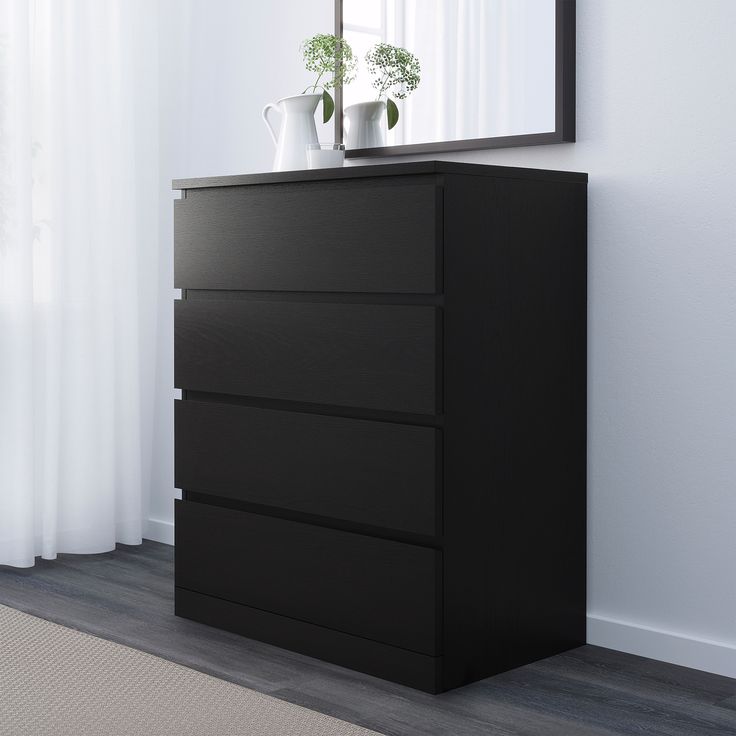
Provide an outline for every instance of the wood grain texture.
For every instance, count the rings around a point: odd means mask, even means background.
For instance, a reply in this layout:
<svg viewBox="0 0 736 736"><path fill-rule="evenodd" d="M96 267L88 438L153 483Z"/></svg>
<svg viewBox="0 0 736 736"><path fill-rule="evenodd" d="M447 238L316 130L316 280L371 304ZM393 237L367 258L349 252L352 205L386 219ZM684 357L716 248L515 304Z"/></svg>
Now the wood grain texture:
<svg viewBox="0 0 736 736"><path fill-rule="evenodd" d="M175 303L175 383L178 388L307 402L352 406L422 414L434 414L440 406L437 394L437 312L435 307L318 303L193 300L182 300Z"/></svg>
<svg viewBox="0 0 736 736"><path fill-rule="evenodd" d="M175 285L180 288L344 292L433 293L438 289L437 254L442 245L437 240L436 184L432 177L335 182L194 190L184 199L175 201Z"/></svg>
<svg viewBox="0 0 736 736"><path fill-rule="evenodd" d="M441 553L432 549L306 524L196 503L176 501L176 586L255 608L428 655L441 654L438 639L440 622L437 589Z"/></svg>
<svg viewBox="0 0 736 736"><path fill-rule="evenodd" d="M175 487L256 504L424 535L437 535L441 520L437 512L441 481L437 472L439 432L433 428L284 411L279 411L188 400L175 402Z"/></svg>
<svg viewBox="0 0 736 736"><path fill-rule="evenodd" d="M52 621L133 647L255 690L332 715L391 736L467 736L650 736L732 736L736 731L736 680L588 645L447 693L435 696L174 615L173 548L146 540L140 547L119 546L114 552L97 555L60 555L55 561L39 560L33 569L0 568L0 602Z"/></svg>

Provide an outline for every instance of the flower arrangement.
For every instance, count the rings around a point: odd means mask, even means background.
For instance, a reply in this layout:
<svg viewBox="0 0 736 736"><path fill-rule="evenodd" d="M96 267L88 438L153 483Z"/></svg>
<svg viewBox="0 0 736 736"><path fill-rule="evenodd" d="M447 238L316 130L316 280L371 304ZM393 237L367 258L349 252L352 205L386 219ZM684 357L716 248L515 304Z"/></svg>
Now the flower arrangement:
<svg viewBox="0 0 736 736"><path fill-rule="evenodd" d="M370 49L365 58L373 80L372 84L378 91L378 99L386 98L386 108L389 131L397 124L399 117L399 110L393 98L404 99L418 87L421 77L421 70L418 58L408 50L385 43L377 43Z"/></svg>
<svg viewBox="0 0 736 736"><path fill-rule="evenodd" d="M315 94L318 88L322 90L323 112L323 122L327 123L332 117L335 107L334 101L328 90L340 86L346 85L354 79L357 66L357 60L348 42L343 38L330 34L318 34L304 41L301 48L306 69L317 75L315 82L304 90L303 94L310 90ZM322 81L325 76L329 78Z"/></svg>

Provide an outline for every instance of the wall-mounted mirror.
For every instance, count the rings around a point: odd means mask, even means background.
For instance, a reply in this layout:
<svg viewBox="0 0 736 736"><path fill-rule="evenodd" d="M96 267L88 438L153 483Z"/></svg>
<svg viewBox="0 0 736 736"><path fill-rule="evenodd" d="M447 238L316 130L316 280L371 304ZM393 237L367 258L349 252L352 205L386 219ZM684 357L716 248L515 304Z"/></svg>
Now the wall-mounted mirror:
<svg viewBox="0 0 736 736"><path fill-rule="evenodd" d="M356 79L337 94L336 136L346 142L348 156L375 156L557 143L575 140L575 0L335 0L336 33L347 40L360 62ZM419 84L412 90L416 68L404 65L404 81L390 89L382 94L383 105L359 105L378 101L382 59L374 57L373 70L365 57L379 43L408 50L419 61ZM388 129L387 99L395 101L393 128ZM383 57L388 65L398 59ZM372 118L380 117L381 130Z"/></svg>

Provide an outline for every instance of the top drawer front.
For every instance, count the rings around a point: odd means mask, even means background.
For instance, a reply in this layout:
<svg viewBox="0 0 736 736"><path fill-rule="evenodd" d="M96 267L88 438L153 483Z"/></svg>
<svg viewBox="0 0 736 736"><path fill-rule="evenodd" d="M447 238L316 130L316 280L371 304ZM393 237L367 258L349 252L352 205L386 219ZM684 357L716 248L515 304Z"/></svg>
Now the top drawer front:
<svg viewBox="0 0 736 736"><path fill-rule="evenodd" d="M212 188L188 191L186 198L175 202L175 286L180 288L281 291L418 293L435 293L438 289L438 255L441 211L438 202L438 186L434 177L405 177L355 181Z"/></svg>

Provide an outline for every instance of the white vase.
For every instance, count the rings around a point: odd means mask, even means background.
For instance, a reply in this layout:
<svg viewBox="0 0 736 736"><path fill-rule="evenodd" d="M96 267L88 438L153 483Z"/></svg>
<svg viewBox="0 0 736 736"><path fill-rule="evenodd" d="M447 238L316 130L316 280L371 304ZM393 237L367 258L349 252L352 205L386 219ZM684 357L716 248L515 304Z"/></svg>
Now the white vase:
<svg viewBox="0 0 736 736"><path fill-rule="evenodd" d="M264 107L262 115L276 147L273 169L275 171L306 169L308 165L307 158L307 144L318 144L314 115L318 104L322 98L322 94L304 94L282 98L276 103L269 103ZM271 111L276 111L280 117L280 125L276 129L268 118Z"/></svg>
<svg viewBox="0 0 736 736"><path fill-rule="evenodd" d="M346 145L346 149L355 149L381 147L386 145L386 103L382 100L377 101L357 103L344 108L344 128Z"/></svg>

